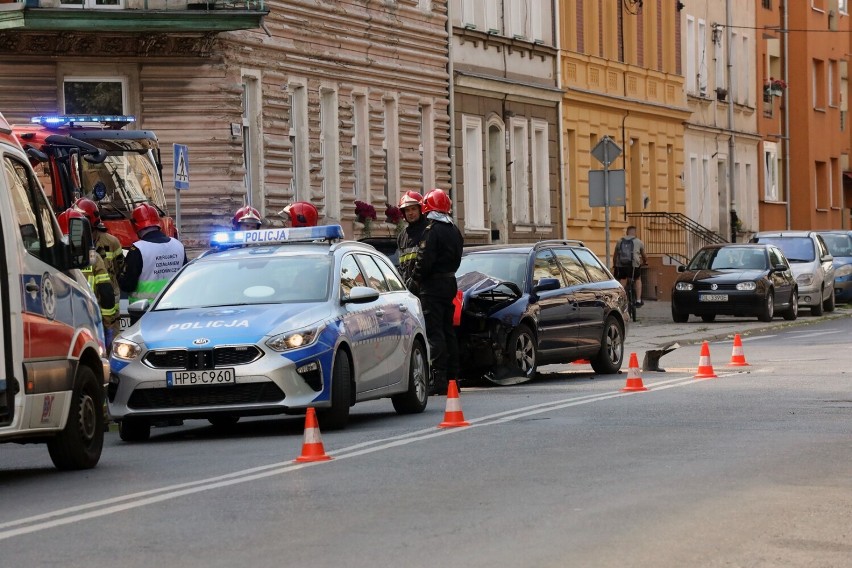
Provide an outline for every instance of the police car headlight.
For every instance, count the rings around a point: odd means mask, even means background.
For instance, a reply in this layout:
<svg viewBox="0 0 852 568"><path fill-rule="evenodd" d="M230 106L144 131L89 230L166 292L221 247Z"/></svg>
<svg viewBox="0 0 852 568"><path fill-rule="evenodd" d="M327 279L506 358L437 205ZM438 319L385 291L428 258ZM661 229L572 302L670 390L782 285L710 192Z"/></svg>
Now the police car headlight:
<svg viewBox="0 0 852 568"><path fill-rule="evenodd" d="M675 287L677 291L689 291L693 289L693 285L692 283L684 282L678 282Z"/></svg>
<svg viewBox="0 0 852 568"><path fill-rule="evenodd" d="M756 283L753 281L747 281L745 282L741 282L736 285L736 289L742 291L752 291L756 289Z"/></svg>
<svg viewBox="0 0 852 568"><path fill-rule="evenodd" d="M125 339L118 339L113 342L112 353L116 358L127 360L133 360L141 353L141 347L135 343Z"/></svg>
<svg viewBox="0 0 852 568"><path fill-rule="evenodd" d="M275 351L284 351L308 346L316 342L323 327L318 327L291 332L275 336L269 339L266 344L269 348Z"/></svg>

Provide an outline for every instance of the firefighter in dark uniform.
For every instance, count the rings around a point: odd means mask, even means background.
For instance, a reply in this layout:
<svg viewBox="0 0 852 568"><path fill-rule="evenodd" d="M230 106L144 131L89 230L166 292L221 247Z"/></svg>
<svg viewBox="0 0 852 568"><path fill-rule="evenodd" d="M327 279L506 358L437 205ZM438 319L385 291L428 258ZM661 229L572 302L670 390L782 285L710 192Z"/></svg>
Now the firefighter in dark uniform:
<svg viewBox="0 0 852 568"><path fill-rule="evenodd" d="M449 215L452 203L448 195L440 189L433 189L424 196L421 210L427 221L419 245L412 282L413 292L419 296L424 313L430 350L433 394L446 394L449 379L458 379L459 366L457 340L453 325L454 301L458 289L455 274L461 262L464 237Z"/></svg>
<svg viewBox="0 0 852 568"><path fill-rule="evenodd" d="M407 223L407 227L397 236L397 242L399 265L399 270L404 282L411 290L419 243L422 238L427 222L421 211L422 195L415 191L406 191L399 201L399 207Z"/></svg>

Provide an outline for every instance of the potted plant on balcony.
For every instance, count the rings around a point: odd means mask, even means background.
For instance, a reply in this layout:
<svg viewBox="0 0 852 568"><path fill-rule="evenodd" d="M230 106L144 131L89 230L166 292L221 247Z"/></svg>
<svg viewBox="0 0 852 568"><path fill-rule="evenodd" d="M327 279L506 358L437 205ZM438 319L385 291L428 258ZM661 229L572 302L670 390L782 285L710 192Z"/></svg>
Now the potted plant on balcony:
<svg viewBox="0 0 852 568"><path fill-rule="evenodd" d="M775 79L774 77L770 77L768 81L764 85L764 94L765 98L775 96L782 96L784 91L788 86L786 82L781 79Z"/></svg>

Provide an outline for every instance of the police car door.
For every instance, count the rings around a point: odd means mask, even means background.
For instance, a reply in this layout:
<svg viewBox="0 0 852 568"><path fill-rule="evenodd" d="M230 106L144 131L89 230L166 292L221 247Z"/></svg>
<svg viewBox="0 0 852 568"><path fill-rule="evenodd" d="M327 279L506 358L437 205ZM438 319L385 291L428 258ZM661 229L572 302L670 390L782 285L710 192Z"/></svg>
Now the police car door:
<svg viewBox="0 0 852 568"><path fill-rule="evenodd" d="M380 343L381 328L378 315L380 300L367 303L347 303L342 306L343 313L342 317L344 332L350 343L353 358L356 393L362 393L381 384L383 377L382 347ZM356 260L354 254L347 254L342 258L340 280L341 294L345 295L355 286L368 286L366 277Z"/></svg>

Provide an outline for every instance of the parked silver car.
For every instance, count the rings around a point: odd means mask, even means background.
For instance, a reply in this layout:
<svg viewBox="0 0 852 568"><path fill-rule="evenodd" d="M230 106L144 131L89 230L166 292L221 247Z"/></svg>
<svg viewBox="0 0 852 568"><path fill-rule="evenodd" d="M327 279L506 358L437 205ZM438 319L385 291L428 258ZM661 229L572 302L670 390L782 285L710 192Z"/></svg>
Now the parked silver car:
<svg viewBox="0 0 852 568"><path fill-rule="evenodd" d="M796 230L798 231L761 231L752 238L751 242L774 245L781 249L789 262L798 286L799 298L799 307L808 307L814 316L822 315L824 311L832 312L835 308L835 291L834 287L835 273L833 259L823 238L815 231Z"/></svg>

